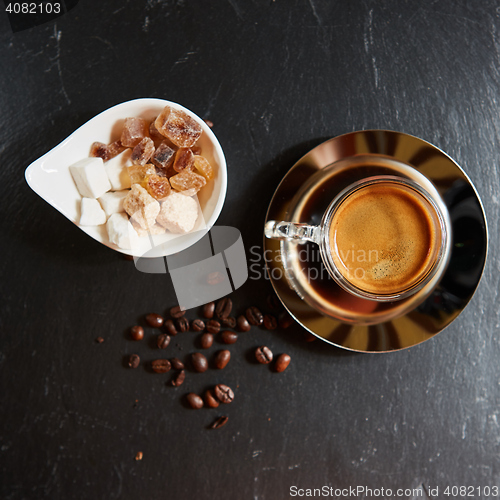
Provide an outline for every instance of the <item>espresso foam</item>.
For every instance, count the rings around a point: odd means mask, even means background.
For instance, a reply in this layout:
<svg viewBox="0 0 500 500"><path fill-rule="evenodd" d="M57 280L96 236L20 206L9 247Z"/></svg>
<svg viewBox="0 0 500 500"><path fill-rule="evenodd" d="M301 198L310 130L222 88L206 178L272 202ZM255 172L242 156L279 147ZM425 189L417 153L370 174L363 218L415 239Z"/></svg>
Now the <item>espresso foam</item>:
<svg viewBox="0 0 500 500"><path fill-rule="evenodd" d="M434 258L437 239L434 210L423 197L413 190L389 181L361 188L348 197L341 205L331 221L329 233L331 254L336 265L343 276L353 285L368 292L382 294L390 294L402 291L419 281L426 273Z"/></svg>

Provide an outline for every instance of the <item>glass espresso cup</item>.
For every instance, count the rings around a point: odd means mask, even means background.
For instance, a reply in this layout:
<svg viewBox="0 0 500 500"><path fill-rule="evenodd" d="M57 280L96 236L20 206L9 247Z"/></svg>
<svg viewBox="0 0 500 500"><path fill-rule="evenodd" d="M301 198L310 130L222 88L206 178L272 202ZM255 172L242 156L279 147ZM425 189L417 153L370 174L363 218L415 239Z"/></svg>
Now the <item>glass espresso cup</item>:
<svg viewBox="0 0 500 500"><path fill-rule="evenodd" d="M297 243L313 242L319 245L322 262L329 273L339 286L355 296L380 302L396 301L410 297L435 278L437 272L443 269L442 260L447 258L450 241L450 227L449 216L443 203L438 203L425 189L410 179L389 175L380 175L366 178L352 184L337 195L329 205L318 226L284 221L267 221L264 234L268 238L293 241Z"/></svg>

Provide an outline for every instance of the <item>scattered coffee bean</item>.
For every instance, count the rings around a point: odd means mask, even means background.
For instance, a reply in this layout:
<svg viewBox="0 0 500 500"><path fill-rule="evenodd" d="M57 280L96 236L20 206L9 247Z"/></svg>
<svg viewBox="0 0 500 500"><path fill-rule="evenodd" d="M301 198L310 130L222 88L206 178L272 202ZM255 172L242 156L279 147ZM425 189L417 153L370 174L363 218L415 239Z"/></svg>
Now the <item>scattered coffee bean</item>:
<svg viewBox="0 0 500 500"><path fill-rule="evenodd" d="M230 360L231 354L229 350L221 350L216 354L215 361L215 367L218 369L223 369L226 367Z"/></svg>
<svg viewBox="0 0 500 500"><path fill-rule="evenodd" d="M232 302L230 298L226 297L222 299L217 303L215 311L217 318L221 320L229 317L230 314L232 309Z"/></svg>
<svg viewBox="0 0 500 500"><path fill-rule="evenodd" d="M203 407L204 405L202 398L196 394L192 393L188 393L186 397L188 404L194 409L199 409Z"/></svg>
<svg viewBox="0 0 500 500"><path fill-rule="evenodd" d="M221 324L226 327L233 328L233 330L236 326L236 320L235 318L230 316L231 317L229 317L222 319L221 320Z"/></svg>
<svg viewBox="0 0 500 500"><path fill-rule="evenodd" d="M214 389L214 393L217 399L222 403L226 404L231 403L234 399L234 394L231 388L226 385L222 384L217 384Z"/></svg>
<svg viewBox="0 0 500 500"><path fill-rule="evenodd" d="M181 370L174 378L171 382L171 386L172 385L176 387L181 386L185 379L185 370Z"/></svg>
<svg viewBox="0 0 500 500"><path fill-rule="evenodd" d="M215 309L215 305L214 301L209 303L205 304L202 309L202 315L207 319L212 319L214 314Z"/></svg>
<svg viewBox="0 0 500 500"><path fill-rule="evenodd" d="M136 454L135 459L137 461L139 461L143 459L143 452L140 451Z"/></svg>
<svg viewBox="0 0 500 500"><path fill-rule="evenodd" d="M204 330L205 328L205 324L202 320L198 319L196 319L192 321L191 326L191 330L195 332L200 332Z"/></svg>
<svg viewBox="0 0 500 500"><path fill-rule="evenodd" d="M164 326L167 332L170 336L176 336L178 333L178 331L174 323L171 319L164 321Z"/></svg>
<svg viewBox="0 0 500 500"><path fill-rule="evenodd" d="M235 332L227 331L223 331L221 334L221 339L223 343L228 344L233 344L237 341L238 337L238 336Z"/></svg>
<svg viewBox="0 0 500 500"><path fill-rule="evenodd" d="M104 342L104 338L102 337L97 337L96 340L96 342L100 344Z"/></svg>
<svg viewBox="0 0 500 500"><path fill-rule="evenodd" d="M176 320L177 331L182 332L182 333L188 331L189 329L189 322L185 317L181 317Z"/></svg>
<svg viewBox="0 0 500 500"><path fill-rule="evenodd" d="M277 328L278 324L276 318L273 316L268 314L264 316L263 321L264 328L268 330L274 330Z"/></svg>
<svg viewBox="0 0 500 500"><path fill-rule="evenodd" d="M211 347L213 344L213 335L209 333L204 333L201 337L200 342L201 346L203 349L207 349Z"/></svg>
<svg viewBox="0 0 500 500"><path fill-rule="evenodd" d="M133 354L129 357L128 366L131 368L136 368L139 366L140 362L140 358L137 354Z"/></svg>
<svg viewBox="0 0 500 500"><path fill-rule="evenodd" d="M287 354L280 354L276 360L275 367L275 371L278 372L282 372L289 366L291 359L289 355Z"/></svg>
<svg viewBox="0 0 500 500"><path fill-rule="evenodd" d="M267 347L266 346L262 346L257 348L255 352L255 356L258 362L262 364L268 364L272 361L273 357L272 351Z"/></svg>
<svg viewBox="0 0 500 500"><path fill-rule="evenodd" d="M208 127L211 128L214 126L213 122L211 120L207 119L204 120Z"/></svg>
<svg viewBox="0 0 500 500"><path fill-rule="evenodd" d="M226 416L221 416L212 423L210 427L212 429L218 429L224 426L228 421L228 417Z"/></svg>
<svg viewBox="0 0 500 500"><path fill-rule="evenodd" d="M276 295L272 294L267 297L267 303L270 308L270 309L275 310L279 309L281 307L281 303L280 302Z"/></svg>
<svg viewBox="0 0 500 500"><path fill-rule="evenodd" d="M237 320L237 327L240 332L246 332L250 331L251 327L250 324L245 316L241 315L240 315Z"/></svg>
<svg viewBox="0 0 500 500"><path fill-rule="evenodd" d="M249 323L254 326L258 326L262 324L263 322L263 316L259 309L256 307L252 306L246 310L246 317Z"/></svg>
<svg viewBox="0 0 500 500"><path fill-rule="evenodd" d="M179 306L176 306L170 309L170 316L173 318L177 319L184 316L186 311L185 309Z"/></svg>
<svg viewBox="0 0 500 500"><path fill-rule="evenodd" d="M220 403L219 402L216 398L213 391L209 389L209 390L206 391L204 396L205 400L205 404L209 407L213 408L217 408L218 407Z"/></svg>
<svg viewBox="0 0 500 500"><path fill-rule="evenodd" d="M212 334L216 334L220 331L221 327L221 325L218 321L214 320L209 320L207 323L206 328L207 332L211 333Z"/></svg>
<svg viewBox="0 0 500 500"><path fill-rule="evenodd" d="M160 359L152 361L151 365L152 369L155 373L165 373L171 370L171 364L169 360L165 359Z"/></svg>
<svg viewBox="0 0 500 500"><path fill-rule="evenodd" d="M173 368L177 370L181 370L184 369L184 363L180 360L177 358L173 358L170 360L171 362L172 369Z"/></svg>
<svg viewBox="0 0 500 500"><path fill-rule="evenodd" d="M144 328L136 325L132 327L130 332L132 340L138 341L142 340L144 337Z"/></svg>
<svg viewBox="0 0 500 500"><path fill-rule="evenodd" d="M159 328L163 325L164 321L164 319L161 315L154 313L150 313L145 316L146 323L151 327L155 328Z"/></svg>
<svg viewBox="0 0 500 500"><path fill-rule="evenodd" d="M159 334L157 341L157 345L159 349L165 349L170 343L171 338L170 337L168 334L161 334L160 336Z"/></svg>
<svg viewBox="0 0 500 500"><path fill-rule="evenodd" d="M225 281L226 278L225 275L217 271L208 274L207 279L207 284L210 285L217 285Z"/></svg>
<svg viewBox="0 0 500 500"><path fill-rule="evenodd" d="M288 328L292 325L294 321L292 317L286 312L284 312L280 314L279 319L279 324L280 328L284 329Z"/></svg>
<svg viewBox="0 0 500 500"><path fill-rule="evenodd" d="M200 373L205 372L208 368L208 363L207 359L203 354L199 353L193 353L191 356L192 364L195 371Z"/></svg>

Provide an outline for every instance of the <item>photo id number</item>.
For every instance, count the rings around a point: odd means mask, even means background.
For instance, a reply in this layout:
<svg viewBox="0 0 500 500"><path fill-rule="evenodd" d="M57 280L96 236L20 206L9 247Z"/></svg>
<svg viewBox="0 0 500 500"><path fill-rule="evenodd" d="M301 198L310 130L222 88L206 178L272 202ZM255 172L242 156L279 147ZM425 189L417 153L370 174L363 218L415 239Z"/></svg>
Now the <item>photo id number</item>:
<svg viewBox="0 0 500 500"><path fill-rule="evenodd" d="M6 10L10 14L58 14L62 12L60 3L52 3L48 2L38 3L16 3L12 2L7 5Z"/></svg>

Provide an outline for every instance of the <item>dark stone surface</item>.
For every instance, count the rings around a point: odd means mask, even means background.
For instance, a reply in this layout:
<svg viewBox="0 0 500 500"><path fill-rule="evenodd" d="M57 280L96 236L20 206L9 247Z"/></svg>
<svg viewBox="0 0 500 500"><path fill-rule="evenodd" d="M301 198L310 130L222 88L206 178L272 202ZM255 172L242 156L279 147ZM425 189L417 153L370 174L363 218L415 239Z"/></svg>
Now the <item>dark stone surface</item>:
<svg viewBox="0 0 500 500"><path fill-rule="evenodd" d="M447 485L488 486L500 485L499 253L500 15L496 2L430 1L286 1L274 0L91 2L82 0L71 12L50 23L13 35L5 13L0 14L0 223L2 239L0 322L0 499L171 499L213 498L290 499L290 486L307 488L363 486L374 488L440 488L439 497ZM447 330L425 343L405 351L379 355L351 354L318 342L304 343L300 326L273 332L256 329L240 335L225 371L189 372L181 388L168 387L169 375L153 375L146 366L159 355L151 346L152 328L141 343L129 340L129 331L148 311L163 314L176 302L169 276L141 274L118 254L92 240L31 191L24 180L24 168L96 114L113 105L137 97L159 97L178 102L212 122L227 157L229 176L228 196L219 223L240 228L250 260L258 258L266 206L282 176L299 157L327 138L358 129L388 128L416 135L439 146L459 162L474 182L485 204L491 238L489 256L481 286L465 311ZM232 296L236 316L254 304L265 310L269 284L258 276L263 263L254 263L248 282ZM220 382L235 389L234 403L217 409L189 410L183 402L186 392L202 393ZM250 360L258 345L268 345L277 355L286 351L293 361L282 375ZM192 332L173 338L166 355L184 360L196 349ZM229 423L219 431L206 429L220 415L229 415ZM131 353L139 354L143 364L134 371L125 366Z"/></svg>

